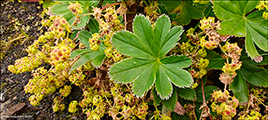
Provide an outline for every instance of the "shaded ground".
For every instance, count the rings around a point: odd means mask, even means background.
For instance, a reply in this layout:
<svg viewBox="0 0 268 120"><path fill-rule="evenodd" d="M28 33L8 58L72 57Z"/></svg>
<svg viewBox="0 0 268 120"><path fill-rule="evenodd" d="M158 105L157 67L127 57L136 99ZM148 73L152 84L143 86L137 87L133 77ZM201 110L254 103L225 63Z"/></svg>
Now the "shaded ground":
<svg viewBox="0 0 268 120"><path fill-rule="evenodd" d="M47 119L56 118L56 114L52 113L51 104L53 96L50 96L44 99L48 100L43 100L39 106L35 107L31 105L28 100L30 94L25 94L23 89L26 84L31 77L31 73L29 72L18 74L13 74L7 70L8 65L14 64L15 60L22 57L27 56L27 51L26 53L25 48L33 42L42 33L41 22L42 18L40 16L42 9L39 3L27 3L11 2L11 0L0 1L1 6L0 7L0 20L1 58L0 65L1 69L0 74L1 89L0 94L0 102L1 106L0 110L2 119L9 117L9 119Z"/></svg>

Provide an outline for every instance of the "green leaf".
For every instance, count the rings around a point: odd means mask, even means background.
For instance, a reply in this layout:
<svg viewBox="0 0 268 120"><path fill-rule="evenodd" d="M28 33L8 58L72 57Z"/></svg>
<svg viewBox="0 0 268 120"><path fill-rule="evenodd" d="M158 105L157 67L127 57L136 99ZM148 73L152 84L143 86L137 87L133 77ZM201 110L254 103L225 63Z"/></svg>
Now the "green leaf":
<svg viewBox="0 0 268 120"><path fill-rule="evenodd" d="M149 67L152 66L153 62L152 60L143 59L137 58L127 58L129 59L125 59L111 66L111 68L109 70L110 77L114 80L126 84L124 83L128 83L132 82L138 78L141 73Z"/></svg>
<svg viewBox="0 0 268 120"><path fill-rule="evenodd" d="M192 0L185 0L187 1L183 1L178 7L179 7L180 15L176 18L173 20L176 21L178 25L185 25L190 23L191 19L196 19L204 17L204 14L205 6L199 5L201 6L197 5L193 5L193 4Z"/></svg>
<svg viewBox="0 0 268 120"><path fill-rule="evenodd" d="M133 57L121 61L112 65L109 70L109 74L112 80L114 80L120 83L133 83L133 93L139 97L141 97L154 85L157 92L161 99L167 99L171 96L173 89L172 83L178 87L189 87L193 81L191 75L186 71L182 69L191 65L192 60L184 56L175 56L163 57L175 45L183 31L181 27L175 27L170 30L170 22L169 18L165 15L160 16L156 21L154 30L149 21L145 16L141 15L137 15L133 21L133 29L134 33L126 31L119 31L114 34L112 38L112 42L118 51L124 54Z"/></svg>
<svg viewBox="0 0 268 120"><path fill-rule="evenodd" d="M233 79L235 80L231 83L230 88L233 92L235 96L239 101L239 103L244 103L248 102L249 98L248 95L249 97L249 93L246 81L243 78L240 71L238 69L237 76Z"/></svg>
<svg viewBox="0 0 268 120"><path fill-rule="evenodd" d="M93 61L91 62L93 66L97 68L98 67L101 65L105 56L104 49L106 49L102 46L99 47L101 48L97 51L94 51L87 53L82 56L81 57L81 58L77 60L71 68L70 71L71 72L81 66L90 61Z"/></svg>
<svg viewBox="0 0 268 120"><path fill-rule="evenodd" d="M210 97L210 94L214 91L212 90L217 90L217 87L213 86L205 86L204 89L205 97L206 101L208 101ZM196 89L196 92L197 98L196 102L203 102L202 91L201 86L200 89Z"/></svg>
<svg viewBox="0 0 268 120"><path fill-rule="evenodd" d="M82 55L86 53L92 52L92 50L90 49L79 49L81 50L76 50L71 53L71 57L68 59L72 59L79 55Z"/></svg>
<svg viewBox="0 0 268 120"><path fill-rule="evenodd" d="M221 56L217 53L211 50L207 50L207 54L206 59L210 60L209 61L209 65L206 67L209 69L222 69L223 65L224 65L225 59L221 58L223 57Z"/></svg>
<svg viewBox="0 0 268 120"><path fill-rule="evenodd" d="M99 2L98 1L90 0L77 0L79 4L82 4L80 5L87 9L91 10L92 5L93 6L96 7L97 6Z"/></svg>
<svg viewBox="0 0 268 120"><path fill-rule="evenodd" d="M114 34L112 38L112 42L116 47L119 52L129 56L131 56L144 59L153 59L153 56L151 55L151 51L147 49L142 49L145 47L142 41L137 38L133 33L126 31L118 31L120 32L116 32L116 34ZM131 41L129 40L130 38L131 40ZM140 54L137 54L138 53Z"/></svg>
<svg viewBox="0 0 268 120"><path fill-rule="evenodd" d="M165 64L166 67L177 69L175 68L184 68L189 67L192 63L191 64L191 59L185 56L170 56L166 57L162 59L161 60L162 63Z"/></svg>
<svg viewBox="0 0 268 120"><path fill-rule="evenodd" d="M56 4L57 3L51 0L43 0L42 7L44 8L48 8L48 7Z"/></svg>
<svg viewBox="0 0 268 120"><path fill-rule="evenodd" d="M259 63L257 63L248 58L248 56L242 56L240 60L241 60L243 64L247 64L256 65L268 65L268 55L263 55L263 61Z"/></svg>
<svg viewBox="0 0 268 120"><path fill-rule="evenodd" d="M267 70L266 70L263 68L252 65L243 64L240 70L239 70L241 73L244 79L250 83L256 86L267 87L268 87L268 74Z"/></svg>
<svg viewBox="0 0 268 120"><path fill-rule="evenodd" d="M142 15L138 15L134 18L133 23L133 31L137 37L137 38L140 42L141 43L141 47L146 51L147 51L147 53L154 57L156 57L156 54L153 53L152 48L151 48L154 44L149 45L151 44L149 43L154 43L153 40L154 40L153 27L152 27L150 22L148 18L147 20L146 17ZM132 35L134 35L133 33Z"/></svg>
<svg viewBox="0 0 268 120"><path fill-rule="evenodd" d="M150 89L153 85L155 81L156 75L154 71L156 70L158 66L157 67L156 63L152 63L154 64L151 64L144 69L142 73L140 73L139 77L135 79L135 81L133 83L133 94L137 94L135 95L139 96L143 97L144 93ZM156 90L160 91L157 88L156 86Z"/></svg>
<svg viewBox="0 0 268 120"><path fill-rule="evenodd" d="M178 95L184 99L194 101L197 99L195 90L193 89L179 89Z"/></svg>
<svg viewBox="0 0 268 120"><path fill-rule="evenodd" d="M159 57L161 58L166 54L174 47L177 45L177 41L181 39L177 37L180 36L181 36L183 32L183 28L179 26L176 26L172 28L167 35L165 39L161 40L160 45L160 49L161 51L159 53Z"/></svg>
<svg viewBox="0 0 268 120"><path fill-rule="evenodd" d="M70 39L75 40L73 39L79 35L77 33L81 30L76 30L71 34Z"/></svg>
<svg viewBox="0 0 268 120"><path fill-rule="evenodd" d="M93 62L91 62L94 67L97 68L101 66L104 60L105 56L104 50L101 50L102 53L101 53L96 57L91 61Z"/></svg>
<svg viewBox="0 0 268 120"><path fill-rule="evenodd" d="M166 8L168 12L170 12L177 8L182 2L181 0L176 0L172 1L168 0L170 1L164 0L158 0L157 2L164 5Z"/></svg>
<svg viewBox="0 0 268 120"><path fill-rule="evenodd" d="M60 5L55 5L51 7L50 12L52 14L58 15L62 15L66 13L71 12L69 9L66 8L70 5L68 4L58 4Z"/></svg>
<svg viewBox="0 0 268 120"><path fill-rule="evenodd" d="M166 7L165 7L163 3L160 3L158 6L160 11L159 12L160 14L164 14L169 15L169 12L168 12Z"/></svg>
<svg viewBox="0 0 268 120"><path fill-rule="evenodd" d="M215 15L213 11L213 5L210 1L207 7L206 6L204 13L204 17L210 17L208 16L215 17Z"/></svg>
<svg viewBox="0 0 268 120"><path fill-rule="evenodd" d="M94 34L94 33L98 33L99 31L99 24L96 19L90 18L88 25L89 28L91 33Z"/></svg>
<svg viewBox="0 0 268 120"><path fill-rule="evenodd" d="M261 61L259 57L261 56L259 54L255 47L254 43L261 49L267 52L268 50L268 31L267 33L268 28L267 21L262 18L262 12L264 11L253 11L251 14L251 11L255 8L259 1L250 1L222 0L216 0L218 1L214 1L214 11L216 15L219 19L223 21L222 23L221 21L221 27L222 29L217 31L222 35L234 35L240 37L246 36L245 45L246 51L250 57L256 61L256 62Z"/></svg>
<svg viewBox="0 0 268 120"><path fill-rule="evenodd" d="M82 44L83 44L88 47L89 47L89 38L93 35L91 33L85 30L84 30L80 32L78 36L78 38Z"/></svg>
<svg viewBox="0 0 268 120"><path fill-rule="evenodd" d="M157 94L156 90L154 89L152 90L153 92L154 99L153 99L155 103L156 106L158 106L162 100Z"/></svg>
<svg viewBox="0 0 268 120"><path fill-rule="evenodd" d="M167 109L171 111L173 111L175 108L177 101L177 92L175 89L171 97L169 97L171 98L167 100L163 100L163 105L166 106Z"/></svg>

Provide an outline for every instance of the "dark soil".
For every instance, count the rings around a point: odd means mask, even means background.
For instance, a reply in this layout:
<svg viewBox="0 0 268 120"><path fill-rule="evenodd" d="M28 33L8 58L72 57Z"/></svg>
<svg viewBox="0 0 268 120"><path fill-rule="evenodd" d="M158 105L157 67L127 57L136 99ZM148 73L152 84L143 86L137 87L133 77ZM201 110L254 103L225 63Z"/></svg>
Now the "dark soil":
<svg viewBox="0 0 268 120"><path fill-rule="evenodd" d="M1 107L0 110L1 116L1 120L6 118L11 119L37 119L41 120L48 119L55 119L66 118L67 114L67 109L65 113L54 113L51 107L54 95L47 96L44 100L42 100L39 106L35 107L30 104L28 99L31 94L26 94L24 91L24 87L32 77L30 72L15 74L12 73L6 68L10 65L14 64L16 59L21 58L28 55L25 50L28 46L32 44L34 40L38 39L38 36L42 34L41 21L42 6L38 2L24 3L16 2L18 1L13 2L10 0L6 0L4 1L0 1L0 36L1 50L0 65L1 69L0 74L1 89L0 94L0 103ZM23 102L22 108L11 111L10 107L11 108L17 105L21 105Z"/></svg>

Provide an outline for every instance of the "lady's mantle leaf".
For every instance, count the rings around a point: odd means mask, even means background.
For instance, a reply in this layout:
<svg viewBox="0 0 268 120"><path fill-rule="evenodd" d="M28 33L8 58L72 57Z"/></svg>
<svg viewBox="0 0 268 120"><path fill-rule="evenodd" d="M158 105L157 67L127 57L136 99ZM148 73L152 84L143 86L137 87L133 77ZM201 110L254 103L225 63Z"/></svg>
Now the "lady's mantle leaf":
<svg viewBox="0 0 268 120"><path fill-rule="evenodd" d="M161 99L167 99L171 96L172 92L172 86L171 81L175 86L182 87L189 87L193 80L190 74L186 71L181 69L182 68L189 67L191 64L191 59L184 56L175 56L163 57L171 48L175 46L179 38L183 31L181 27L176 26L170 30L170 22L169 18L165 15L160 16L157 20L154 29L146 17L142 15L137 15L133 22L133 29L134 33L126 31L120 31L115 33L112 38L112 42L118 51L124 54L133 57L121 61L112 65L109 71L110 78L114 80L121 83L128 83L133 82L133 91L137 96L142 97L146 91L148 91L154 84L158 95L160 95Z"/></svg>
<svg viewBox="0 0 268 120"><path fill-rule="evenodd" d="M86 53L92 52L92 50L90 49L78 49L80 50L76 50L71 53L71 55L69 59L72 59L79 55L82 55Z"/></svg>
<svg viewBox="0 0 268 120"><path fill-rule="evenodd" d="M89 49L88 51L86 50L84 51L85 55L84 53L83 56L76 61L72 67L71 66L70 72L76 69L81 66L90 61L93 61L91 62L94 67L99 67L102 63L105 56L104 49L104 47L102 46L99 47L101 48L97 51L91 51L91 53ZM78 54L78 52L80 53L81 51L77 51Z"/></svg>
<svg viewBox="0 0 268 120"><path fill-rule="evenodd" d="M163 101L163 105L166 106L166 107L168 110L173 111L175 108L177 101L177 92L175 89L174 92L171 97L170 99L166 100Z"/></svg>
<svg viewBox="0 0 268 120"><path fill-rule="evenodd" d="M239 70L241 73L244 79L250 83L256 86L267 87L268 87L268 74L267 70L263 69L265 68L258 67L253 65L243 64L240 70Z"/></svg>
<svg viewBox="0 0 268 120"><path fill-rule="evenodd" d="M217 53L211 50L207 50L207 55L206 59L210 60L209 61L209 65L206 67L209 69L222 69L223 65L224 65L225 59Z"/></svg>
<svg viewBox="0 0 268 120"><path fill-rule="evenodd" d="M197 99L195 89L179 89L178 95L184 99L194 101Z"/></svg>
<svg viewBox="0 0 268 120"><path fill-rule="evenodd" d="M78 38L82 44L88 47L89 47L89 38L91 37L92 33L91 33L86 30L84 30L80 32L78 36Z"/></svg>
<svg viewBox="0 0 268 120"><path fill-rule="evenodd" d="M235 77L233 82L231 83L230 88L233 92L235 96L239 101L239 103L245 103L249 100L248 96L249 96L247 84L245 80L243 78L240 71L238 71L238 73L236 77Z"/></svg>
<svg viewBox="0 0 268 120"><path fill-rule="evenodd" d="M178 25L185 25L190 23L191 19L197 19L203 17L204 15L205 6L203 6L193 5L193 4L192 0L186 0L184 1L179 5L180 9L179 8L180 12L180 14L176 19L175 17L175 21L176 21Z"/></svg>
<svg viewBox="0 0 268 120"><path fill-rule="evenodd" d="M223 0L215 0L217 1L213 1L214 5L214 11L217 17L221 20L223 20L223 22L221 22L221 27L222 29L218 32L222 35L233 35L241 37L246 36L245 46L247 54L258 63L262 60L257 58L261 57L260 56L256 49L254 45L254 43L260 48L265 51L268 51L268 43L267 45L268 39L268 26L267 21L262 18L262 11L258 11L251 13L247 16L246 15L255 8L259 1L247 1L227 0L229 1Z"/></svg>
<svg viewBox="0 0 268 120"><path fill-rule="evenodd" d="M97 20L92 18L91 17L88 23L88 26L90 30L90 31L92 34L100 32L99 31L99 24Z"/></svg>

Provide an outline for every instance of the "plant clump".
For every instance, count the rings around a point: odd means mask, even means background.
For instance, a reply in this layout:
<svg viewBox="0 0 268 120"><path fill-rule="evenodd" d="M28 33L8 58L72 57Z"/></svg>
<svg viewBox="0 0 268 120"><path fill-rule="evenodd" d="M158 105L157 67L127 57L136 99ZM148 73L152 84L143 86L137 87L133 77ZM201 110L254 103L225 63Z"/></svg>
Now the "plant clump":
<svg viewBox="0 0 268 120"><path fill-rule="evenodd" d="M33 77L24 88L25 92L32 94L29 99L31 105L38 106L46 96L54 94L52 110L59 113L68 111L69 117L83 113L88 120L95 119L99 120L104 118L121 119L160 119L167 120L177 118L182 119L188 117L192 119L220 118L225 119L266 119L268 108L266 104L267 100L267 67L266 56L267 48L264 44L267 40L267 33L262 32L268 29L264 22L267 17L267 1L222 1L194 0L192 1L176 1L173 8L163 1L142 1L138 3L126 1L104 4L97 1L63 1L53 2L53 6L44 10L43 14L50 14L47 18L42 20L42 26L46 28L45 32L26 49L28 56L19 59L12 65L8 66L8 70L16 74L31 71ZM144 10L145 14L134 12L133 21L129 21L129 12L133 6L138 6ZM126 30L131 22L132 31ZM73 96L76 92L80 94L78 98ZM266 110L262 112L260 106L264 106ZM198 23L190 20L197 19ZM239 24L230 27L234 23ZM77 92L78 88L82 92ZM259 48L257 50L254 44Z"/></svg>

